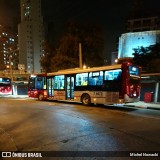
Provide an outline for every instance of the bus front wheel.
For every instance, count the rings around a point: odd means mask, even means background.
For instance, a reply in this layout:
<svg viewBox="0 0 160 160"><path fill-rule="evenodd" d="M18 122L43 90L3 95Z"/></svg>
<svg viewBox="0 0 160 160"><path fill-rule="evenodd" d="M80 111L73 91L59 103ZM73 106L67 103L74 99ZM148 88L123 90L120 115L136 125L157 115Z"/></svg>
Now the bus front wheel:
<svg viewBox="0 0 160 160"><path fill-rule="evenodd" d="M43 94L40 93L38 96L38 100L42 101L44 98Z"/></svg>
<svg viewBox="0 0 160 160"><path fill-rule="evenodd" d="M90 105L91 103L91 99L89 95L88 94L84 94L82 97L82 104L86 106Z"/></svg>

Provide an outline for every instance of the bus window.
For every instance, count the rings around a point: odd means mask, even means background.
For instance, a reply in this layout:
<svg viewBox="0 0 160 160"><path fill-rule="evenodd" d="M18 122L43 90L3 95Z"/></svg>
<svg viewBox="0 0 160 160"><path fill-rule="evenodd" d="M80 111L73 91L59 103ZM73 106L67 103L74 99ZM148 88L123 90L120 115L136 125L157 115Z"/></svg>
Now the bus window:
<svg viewBox="0 0 160 160"><path fill-rule="evenodd" d="M54 89L63 90L64 88L64 75L57 75L59 76L55 76L54 79Z"/></svg>
<svg viewBox="0 0 160 160"><path fill-rule="evenodd" d="M0 83L6 84L10 84L11 82L9 78L0 78Z"/></svg>
<svg viewBox="0 0 160 160"><path fill-rule="evenodd" d="M105 79L104 78L105 82L104 80L105 87L105 90L110 91L119 91L121 87L121 83L122 77L121 79L122 74L122 70L120 69L115 69L117 70L113 70L105 71L105 77L104 75Z"/></svg>
<svg viewBox="0 0 160 160"><path fill-rule="evenodd" d="M34 78L30 78L29 80L29 84L28 85L29 89L35 89L35 79Z"/></svg>
<svg viewBox="0 0 160 160"><path fill-rule="evenodd" d="M105 80L116 80L121 78L121 71L122 73L121 69L115 69L117 70L113 70L105 71Z"/></svg>
<svg viewBox="0 0 160 160"><path fill-rule="evenodd" d="M102 85L103 83L103 71L99 71L101 72L90 72L89 75L89 85Z"/></svg>
<svg viewBox="0 0 160 160"><path fill-rule="evenodd" d="M35 88L38 89L46 89L46 82L45 84L46 78L44 77L36 77L35 80Z"/></svg>
<svg viewBox="0 0 160 160"><path fill-rule="evenodd" d="M87 86L88 84L88 73L79 73L81 74L76 74L76 86Z"/></svg>

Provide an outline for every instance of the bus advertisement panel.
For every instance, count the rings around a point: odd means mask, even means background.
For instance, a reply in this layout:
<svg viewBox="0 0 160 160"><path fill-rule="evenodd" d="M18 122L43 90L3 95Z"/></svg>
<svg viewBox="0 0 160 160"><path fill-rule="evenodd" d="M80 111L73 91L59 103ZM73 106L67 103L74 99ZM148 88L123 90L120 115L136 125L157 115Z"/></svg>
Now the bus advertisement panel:
<svg viewBox="0 0 160 160"><path fill-rule="evenodd" d="M11 95L12 93L12 88L11 79L7 77L0 77L0 95Z"/></svg>
<svg viewBox="0 0 160 160"><path fill-rule="evenodd" d="M97 67L85 69L78 69L80 68L74 69L63 70L56 72L46 74L46 86L45 90L35 90L36 94L38 91L40 96L41 93L41 100L45 99L54 100L73 101L80 102L84 105L89 105L90 103L99 104L114 104L121 103L134 102L139 100L140 92L140 67L137 66L130 63L124 62L126 63L116 65L108 66ZM34 79L29 79L30 83Z"/></svg>

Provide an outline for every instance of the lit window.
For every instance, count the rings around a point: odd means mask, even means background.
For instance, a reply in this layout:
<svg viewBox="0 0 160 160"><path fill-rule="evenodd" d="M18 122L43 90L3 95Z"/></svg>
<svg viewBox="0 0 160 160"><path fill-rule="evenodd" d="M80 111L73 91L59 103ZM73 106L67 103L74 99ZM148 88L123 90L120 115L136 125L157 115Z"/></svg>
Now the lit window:
<svg viewBox="0 0 160 160"><path fill-rule="evenodd" d="M90 72L89 75L89 85L102 85L103 83L103 71L99 71L101 72Z"/></svg>
<svg viewBox="0 0 160 160"><path fill-rule="evenodd" d="M57 75L59 76L55 76L54 79L54 89L56 89L63 90L64 88L64 75Z"/></svg>
<svg viewBox="0 0 160 160"><path fill-rule="evenodd" d="M88 84L88 73L79 73L81 74L76 74L76 86L87 86Z"/></svg>
<svg viewBox="0 0 160 160"><path fill-rule="evenodd" d="M116 80L121 78L121 73L122 73L121 69L115 69L117 70L113 70L105 71L105 80Z"/></svg>

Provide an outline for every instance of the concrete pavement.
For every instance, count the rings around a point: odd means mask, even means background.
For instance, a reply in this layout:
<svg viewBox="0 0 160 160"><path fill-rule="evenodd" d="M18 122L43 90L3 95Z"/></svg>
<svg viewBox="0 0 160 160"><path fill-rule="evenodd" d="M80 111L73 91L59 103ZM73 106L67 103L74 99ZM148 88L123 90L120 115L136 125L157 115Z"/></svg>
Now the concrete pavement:
<svg viewBox="0 0 160 160"><path fill-rule="evenodd" d="M141 108L150 109L160 110L160 102L156 103L150 102L152 103L147 103L143 101L138 101L140 102L128 103L124 104L124 106L133 107ZM18 98L28 99L32 99L34 98L29 98L28 95L9 95L4 97ZM0 97L2 97L1 95Z"/></svg>

